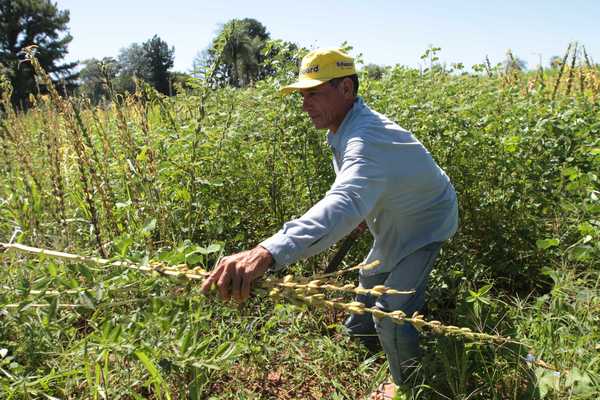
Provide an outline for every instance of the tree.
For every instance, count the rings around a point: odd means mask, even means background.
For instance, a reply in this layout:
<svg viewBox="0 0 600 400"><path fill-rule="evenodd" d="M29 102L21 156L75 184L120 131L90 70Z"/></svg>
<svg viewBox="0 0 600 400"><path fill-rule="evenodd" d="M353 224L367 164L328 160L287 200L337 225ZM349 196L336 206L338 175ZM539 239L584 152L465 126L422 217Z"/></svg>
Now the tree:
<svg viewBox="0 0 600 400"><path fill-rule="evenodd" d="M68 10L58 10L56 5L46 0L0 0L0 62L3 66L13 87L12 101L14 105L27 106L27 99L29 94L37 90L32 66L23 61L23 49L28 46L33 45L37 46L36 56L41 65L57 85L59 89L71 90L75 87L78 74L73 72L73 68L78 64L74 62L61 64L58 62L67 54L67 46L73 38L67 31L67 24L70 18ZM66 33L61 37L62 31Z"/></svg>
<svg viewBox="0 0 600 400"><path fill-rule="evenodd" d="M141 79L149 83L162 93L169 94L170 83L169 69L174 65L174 47L169 48L167 43L163 41L156 34L152 38L142 44L134 43L128 47L120 50L118 61L120 72L116 82L117 91L126 91L133 92L135 89L134 77Z"/></svg>
<svg viewBox="0 0 600 400"><path fill-rule="evenodd" d="M135 91L135 86L134 77L141 79L146 79L149 74L144 53L143 46L137 43L132 43L129 47L121 49L117 58L117 62L119 66L120 71L115 82L115 89L119 92L131 92Z"/></svg>
<svg viewBox="0 0 600 400"><path fill-rule="evenodd" d="M265 45L261 53L263 56L263 60L260 66L258 79L279 75L284 79L289 78L296 78L301 59L309 51L303 48L299 48L295 43L281 40L267 40Z"/></svg>
<svg viewBox="0 0 600 400"><path fill-rule="evenodd" d="M523 60L515 56L514 55L511 50L508 50L506 54L506 58L503 63L504 70L506 73L519 71L523 71L527 68L527 63Z"/></svg>
<svg viewBox="0 0 600 400"><path fill-rule="evenodd" d="M372 63L369 64L363 67L363 70L368 78L374 80L381 80L386 70L384 66L379 65Z"/></svg>
<svg viewBox="0 0 600 400"><path fill-rule="evenodd" d="M562 64L562 58L561 56L555 55L550 58L550 62L549 63L551 68L554 69L559 69Z"/></svg>
<svg viewBox="0 0 600 400"><path fill-rule="evenodd" d="M93 58L85 60L81 63L85 66L81 70L79 75L80 81L79 92L91 99L94 105L109 97L109 84L114 86L114 82L118 75L120 67L116 60L111 57L105 57L101 60Z"/></svg>
<svg viewBox="0 0 600 400"><path fill-rule="evenodd" d="M264 59L262 51L270 36L265 27L259 21L249 18L231 20L225 24L209 48L204 67L217 63L214 78L217 82L239 87L246 86L259 79L263 78L265 74L261 69Z"/></svg>
<svg viewBox="0 0 600 400"><path fill-rule="evenodd" d="M164 94L170 94L170 80L169 69L173 67L174 63L174 47L169 48L168 44L156 35L153 38L145 42L142 46L144 54L145 66L147 74L144 79L152 84L158 91Z"/></svg>

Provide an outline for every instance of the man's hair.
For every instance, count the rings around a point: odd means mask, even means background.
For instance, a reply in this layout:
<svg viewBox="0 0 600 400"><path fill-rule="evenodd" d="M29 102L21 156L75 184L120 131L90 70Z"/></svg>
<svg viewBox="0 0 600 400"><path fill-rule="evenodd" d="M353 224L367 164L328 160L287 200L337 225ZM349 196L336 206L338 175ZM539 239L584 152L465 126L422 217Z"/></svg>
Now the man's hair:
<svg viewBox="0 0 600 400"><path fill-rule="evenodd" d="M342 77L335 78L328 81L332 86L337 88L340 82L347 78L351 79L353 83L353 92L354 96L356 96L358 92L359 85L359 81L357 73L352 75L350 75Z"/></svg>

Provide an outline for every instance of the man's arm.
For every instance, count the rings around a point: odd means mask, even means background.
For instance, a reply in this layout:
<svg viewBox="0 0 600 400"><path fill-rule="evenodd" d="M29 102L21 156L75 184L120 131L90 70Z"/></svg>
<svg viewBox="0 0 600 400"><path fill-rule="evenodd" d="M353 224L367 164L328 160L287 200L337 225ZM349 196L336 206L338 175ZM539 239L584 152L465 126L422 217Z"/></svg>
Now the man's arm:
<svg viewBox="0 0 600 400"><path fill-rule="evenodd" d="M254 249L223 258L202 286L202 290L207 293L213 283L216 284L223 299L235 298L242 301L248 298L252 282L264 274L269 267L279 269L300 259L307 258L324 250L351 232L373 209L383 193L386 179L382 174L382 168L377 165L377 158L365 156L362 140L357 140L353 143L348 143L342 166L334 184L324 197L300 218L287 222L280 231Z"/></svg>
<svg viewBox="0 0 600 400"><path fill-rule="evenodd" d="M281 230L260 244L272 253L275 262L273 269L277 270L301 259L307 258L323 251L347 235L354 229L371 213L384 194L387 180L383 166L379 165L379 159L373 156L361 138L353 138L348 144L344 153L340 170L331 188L321 200L305 213L302 217L286 222Z"/></svg>

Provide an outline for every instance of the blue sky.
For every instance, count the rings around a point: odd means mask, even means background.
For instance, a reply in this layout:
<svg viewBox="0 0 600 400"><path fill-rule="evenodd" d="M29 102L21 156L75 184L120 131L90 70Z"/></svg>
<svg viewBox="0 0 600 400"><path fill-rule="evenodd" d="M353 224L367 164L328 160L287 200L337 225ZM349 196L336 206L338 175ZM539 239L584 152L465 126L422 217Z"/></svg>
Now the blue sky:
<svg viewBox="0 0 600 400"><path fill-rule="evenodd" d="M140 43L157 34L170 45L175 47L175 71L189 71L198 52L208 47L221 24L233 18L255 18L265 25L273 38L291 41L308 48L338 46L346 40L354 47L354 55L362 52L365 63L418 66L421 61L419 57L431 45L442 48L440 59L445 62L462 62L467 66L479 63L488 55L492 63L501 62L509 48L531 68L538 66L540 58L545 66L552 55L562 55L571 41L579 41L596 62L600 62L600 0L545 1L440 1L436 0L404 1L363 0L330 1L326 0L271 1L133 0L57 0L59 9L69 9L71 14L70 31L74 38L69 47L69 60L82 60L93 57L116 56L120 49L136 42Z"/></svg>

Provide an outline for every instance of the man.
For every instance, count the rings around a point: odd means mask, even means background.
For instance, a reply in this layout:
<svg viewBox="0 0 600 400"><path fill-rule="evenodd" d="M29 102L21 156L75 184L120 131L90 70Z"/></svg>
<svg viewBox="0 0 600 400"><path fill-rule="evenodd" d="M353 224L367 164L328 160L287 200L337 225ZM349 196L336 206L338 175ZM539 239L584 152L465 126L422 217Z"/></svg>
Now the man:
<svg viewBox="0 0 600 400"><path fill-rule="evenodd" d="M368 108L357 94L359 84L353 59L341 51L334 49L321 49L310 52L303 58L297 82L282 89L283 93L300 92L303 98L303 108L317 129L328 129L327 139L332 151L336 180L324 197L301 217L286 223L280 231L253 249L224 258L203 284L202 290L207 292L212 284L216 284L222 298L243 301L249 297L252 282L270 269L280 269L298 260L321 252L348 234L364 219L375 239L365 262L378 260L382 263L375 269L360 273L360 286L368 288L381 284L399 290L416 289L414 296L384 295L376 300L368 296L359 296L358 300L386 311L401 309L409 315L423 307L427 278L442 243L451 237L458 225L457 199L449 179L418 140L384 116ZM419 356L418 333L410 324L397 325L388 319L373 319L368 315L353 315L345 323L350 333L358 335L376 330L389 362L391 374L397 384L402 384ZM393 384L382 389L389 393Z"/></svg>

